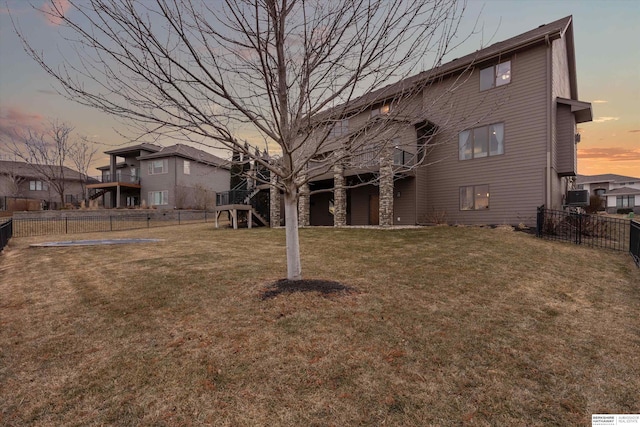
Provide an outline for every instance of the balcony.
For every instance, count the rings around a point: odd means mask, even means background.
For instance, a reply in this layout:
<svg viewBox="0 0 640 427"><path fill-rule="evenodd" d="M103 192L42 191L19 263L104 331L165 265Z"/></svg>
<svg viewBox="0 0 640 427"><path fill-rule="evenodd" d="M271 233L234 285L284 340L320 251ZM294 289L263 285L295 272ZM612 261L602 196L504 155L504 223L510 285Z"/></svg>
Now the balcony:
<svg viewBox="0 0 640 427"><path fill-rule="evenodd" d="M107 186L115 186L117 185L139 187L140 185L140 178L138 175L134 175L125 173L121 173L117 172L115 180L111 179L110 174L106 173L101 176L90 177L88 188L103 188Z"/></svg>

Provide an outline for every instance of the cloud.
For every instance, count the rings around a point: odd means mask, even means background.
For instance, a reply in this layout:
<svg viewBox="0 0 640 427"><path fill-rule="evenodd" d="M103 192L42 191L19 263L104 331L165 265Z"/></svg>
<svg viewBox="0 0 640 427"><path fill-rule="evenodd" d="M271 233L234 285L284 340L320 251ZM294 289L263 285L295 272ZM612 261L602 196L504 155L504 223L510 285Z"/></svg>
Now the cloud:
<svg viewBox="0 0 640 427"><path fill-rule="evenodd" d="M0 107L0 135L11 136L15 135L15 131L18 130L28 128L37 128L41 127L46 118L39 114L31 113L15 107Z"/></svg>
<svg viewBox="0 0 640 427"><path fill-rule="evenodd" d="M593 104L601 104L608 103L608 101L604 100L594 100L590 102Z"/></svg>
<svg viewBox="0 0 640 427"><path fill-rule="evenodd" d="M632 148L618 147L596 147L592 148L578 149L578 159L597 159L611 161L640 161L640 148L630 149Z"/></svg>
<svg viewBox="0 0 640 427"><path fill-rule="evenodd" d="M632 129L634 130L629 130L630 133L639 133L640 131L640 129Z"/></svg>
<svg viewBox="0 0 640 427"><path fill-rule="evenodd" d="M48 2L43 5L42 10L45 13L47 22L51 25L58 26L62 24L63 20L61 17L65 15L71 6L70 0L52 0L50 3Z"/></svg>
<svg viewBox="0 0 640 427"><path fill-rule="evenodd" d="M619 120L619 117L612 117L602 116L604 117L600 117L593 119L593 122L599 123L611 121L615 121Z"/></svg>

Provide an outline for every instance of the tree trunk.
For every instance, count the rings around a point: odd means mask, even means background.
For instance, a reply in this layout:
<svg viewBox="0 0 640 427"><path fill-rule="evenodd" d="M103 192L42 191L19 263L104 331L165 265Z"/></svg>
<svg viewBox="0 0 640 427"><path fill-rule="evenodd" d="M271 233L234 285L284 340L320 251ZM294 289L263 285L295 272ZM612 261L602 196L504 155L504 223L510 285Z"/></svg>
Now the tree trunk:
<svg viewBox="0 0 640 427"><path fill-rule="evenodd" d="M299 240L298 227L298 212L296 195L288 191L284 195L285 215L286 237L287 274L287 278L290 280L298 280L302 279L301 269Z"/></svg>

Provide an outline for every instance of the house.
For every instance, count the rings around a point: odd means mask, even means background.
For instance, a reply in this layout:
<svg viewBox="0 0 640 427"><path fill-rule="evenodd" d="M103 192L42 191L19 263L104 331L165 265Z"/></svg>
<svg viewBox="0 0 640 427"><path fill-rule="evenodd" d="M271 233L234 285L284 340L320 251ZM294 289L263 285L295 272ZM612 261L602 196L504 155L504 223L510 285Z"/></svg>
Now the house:
<svg viewBox="0 0 640 427"><path fill-rule="evenodd" d="M634 213L640 214L640 178L611 174L601 174L599 175L578 175L576 181L577 188L580 189L588 190L590 195L596 195L601 197L605 202L603 206L608 213L616 213L620 209L633 209Z"/></svg>
<svg viewBox="0 0 640 427"><path fill-rule="evenodd" d="M368 94L342 106L343 116L332 123L329 137L347 136L341 140L352 144L357 138L381 138L373 132L367 132L381 116L402 109L402 116L394 120L393 138L399 142L395 149L388 148L383 152L352 152L348 158L323 176L314 177L307 188L302 189L299 203L300 225L394 225L445 222L452 224L535 224L536 207L543 205L560 210L577 173L576 145L579 140L576 124L592 121L591 104L578 99L572 16L539 27ZM272 225L279 222L277 209L272 209ZM278 206L278 192L272 192L272 206ZM318 159L330 157L331 152L319 152ZM335 153L348 143L331 147Z"/></svg>
<svg viewBox="0 0 640 427"><path fill-rule="evenodd" d="M151 144L140 144L104 152L110 156L110 164L96 169L103 172L99 178L100 182L87 186L92 192L91 198L103 197L103 206L115 208L119 207L150 206L171 209L197 208L202 209L215 204L215 193L229 190L230 174L228 162L210 153L182 144L163 147Z"/></svg>
<svg viewBox="0 0 640 427"><path fill-rule="evenodd" d="M35 166L25 162L0 160L0 210L5 211L37 210L44 209L57 209L63 206L60 197L60 191L64 192L64 204L76 204L85 199L87 177L77 171L65 166L61 167L54 165L39 165Z"/></svg>

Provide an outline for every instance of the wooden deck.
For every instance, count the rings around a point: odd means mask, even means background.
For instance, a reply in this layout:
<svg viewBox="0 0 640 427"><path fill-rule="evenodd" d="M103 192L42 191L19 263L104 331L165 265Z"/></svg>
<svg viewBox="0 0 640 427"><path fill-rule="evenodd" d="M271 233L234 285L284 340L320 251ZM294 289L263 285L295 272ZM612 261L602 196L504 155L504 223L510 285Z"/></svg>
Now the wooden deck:
<svg viewBox="0 0 640 427"><path fill-rule="evenodd" d="M219 226L219 219L220 213L225 212L229 212L229 219L232 224L234 229L238 229L238 211L244 211L248 212L247 218L248 228L252 228L253 217L254 215L260 218L261 222L263 222L265 226L269 225L253 210L252 206L248 205L240 204L231 204L229 205L223 205L215 207L215 227L218 228Z"/></svg>

